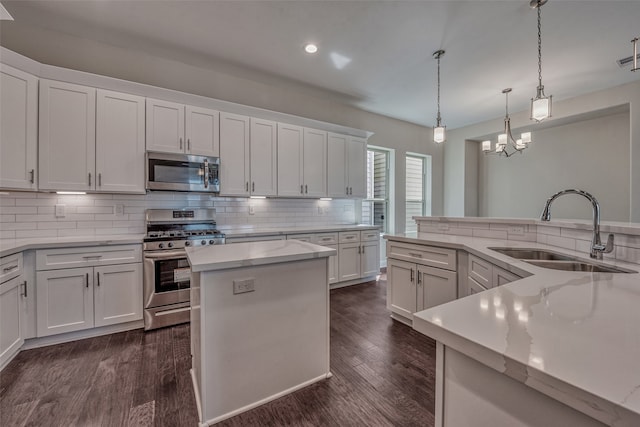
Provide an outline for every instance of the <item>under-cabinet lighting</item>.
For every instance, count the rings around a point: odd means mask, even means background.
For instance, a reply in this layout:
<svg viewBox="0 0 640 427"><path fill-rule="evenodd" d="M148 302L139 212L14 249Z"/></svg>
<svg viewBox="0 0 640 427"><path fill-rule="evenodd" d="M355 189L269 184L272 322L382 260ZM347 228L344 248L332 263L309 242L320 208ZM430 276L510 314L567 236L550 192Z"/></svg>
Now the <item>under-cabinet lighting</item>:
<svg viewBox="0 0 640 427"><path fill-rule="evenodd" d="M266 196L250 196L250 199L266 199Z"/></svg>
<svg viewBox="0 0 640 427"><path fill-rule="evenodd" d="M331 198L321 198L318 200L325 201L330 201L333 199Z"/></svg>
<svg viewBox="0 0 640 427"><path fill-rule="evenodd" d="M62 195L84 195L88 194L86 192L78 191L56 191L57 194Z"/></svg>

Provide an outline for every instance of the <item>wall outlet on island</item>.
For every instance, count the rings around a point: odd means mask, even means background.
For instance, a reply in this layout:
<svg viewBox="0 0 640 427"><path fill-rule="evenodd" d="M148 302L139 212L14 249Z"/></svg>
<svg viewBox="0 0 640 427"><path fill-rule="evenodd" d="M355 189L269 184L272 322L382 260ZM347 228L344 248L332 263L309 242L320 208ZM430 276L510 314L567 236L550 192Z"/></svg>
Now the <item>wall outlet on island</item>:
<svg viewBox="0 0 640 427"><path fill-rule="evenodd" d="M524 227L522 226L510 226L508 232L509 234L516 235L524 235Z"/></svg>
<svg viewBox="0 0 640 427"><path fill-rule="evenodd" d="M255 291L255 287L254 278L249 279L233 280L233 294L239 294L244 293L251 292Z"/></svg>
<svg viewBox="0 0 640 427"><path fill-rule="evenodd" d="M449 229L449 224L447 223L440 223L442 224L438 224L438 230L443 231L448 231Z"/></svg>

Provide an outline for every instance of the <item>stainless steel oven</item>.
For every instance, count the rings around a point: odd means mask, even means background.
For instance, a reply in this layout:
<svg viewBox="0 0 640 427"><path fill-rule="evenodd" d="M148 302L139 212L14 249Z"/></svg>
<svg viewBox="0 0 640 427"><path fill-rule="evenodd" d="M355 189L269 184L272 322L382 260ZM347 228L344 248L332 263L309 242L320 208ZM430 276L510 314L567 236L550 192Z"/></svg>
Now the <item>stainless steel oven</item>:
<svg viewBox="0 0 640 427"><path fill-rule="evenodd" d="M220 188L219 175L219 158L179 154L147 152L147 162L146 171L147 175L146 184L147 190L206 192L218 193Z"/></svg>
<svg viewBox="0 0 640 427"><path fill-rule="evenodd" d="M189 322L190 318L190 284L191 272L184 248L225 243L225 236L215 228L214 209L187 209L164 210L156 209L146 211L147 234L144 240L143 286L144 296L144 312L145 330Z"/></svg>

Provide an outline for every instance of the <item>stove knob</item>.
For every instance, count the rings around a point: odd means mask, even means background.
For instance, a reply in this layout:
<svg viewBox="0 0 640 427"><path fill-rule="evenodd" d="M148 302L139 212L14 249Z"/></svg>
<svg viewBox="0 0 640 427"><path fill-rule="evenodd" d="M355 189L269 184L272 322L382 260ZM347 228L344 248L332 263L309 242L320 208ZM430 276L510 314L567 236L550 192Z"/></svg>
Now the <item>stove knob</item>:
<svg viewBox="0 0 640 427"><path fill-rule="evenodd" d="M159 243L158 247L161 249L164 248L164 244L163 243Z"/></svg>
<svg viewBox="0 0 640 427"><path fill-rule="evenodd" d="M206 245L207 241L206 243L206 240L202 240L201 243L203 246Z"/></svg>
<svg viewBox="0 0 640 427"><path fill-rule="evenodd" d="M186 241L185 244L185 246L191 246L191 242L190 241Z"/></svg>
<svg viewBox="0 0 640 427"><path fill-rule="evenodd" d="M209 240L209 244L212 245L216 244L215 243L214 240Z"/></svg>
<svg viewBox="0 0 640 427"><path fill-rule="evenodd" d="M173 247L175 245L171 242L169 242L168 245L169 248Z"/></svg>

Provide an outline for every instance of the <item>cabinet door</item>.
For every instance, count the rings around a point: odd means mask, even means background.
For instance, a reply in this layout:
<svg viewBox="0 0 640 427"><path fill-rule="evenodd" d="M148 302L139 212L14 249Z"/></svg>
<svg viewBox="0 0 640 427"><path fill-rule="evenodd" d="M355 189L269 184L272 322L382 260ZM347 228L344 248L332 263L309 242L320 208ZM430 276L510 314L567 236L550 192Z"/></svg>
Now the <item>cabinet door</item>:
<svg viewBox="0 0 640 427"><path fill-rule="evenodd" d="M339 281L345 281L361 278L360 263L360 252L361 250L359 241L355 243L341 244L339 246Z"/></svg>
<svg viewBox="0 0 640 427"><path fill-rule="evenodd" d="M417 307L416 300L416 288L415 284L416 264L392 259L388 259L387 266L387 309L404 317L411 319Z"/></svg>
<svg viewBox="0 0 640 427"><path fill-rule="evenodd" d="M37 272L36 281L37 333L39 337L92 328L94 324L93 285L93 267L44 271Z"/></svg>
<svg viewBox="0 0 640 427"><path fill-rule="evenodd" d="M346 149L348 141L348 137L344 135L329 133L327 141L327 185L328 197L344 197L348 196L347 159L347 153Z"/></svg>
<svg viewBox="0 0 640 427"><path fill-rule="evenodd" d="M249 196L249 154L250 128L249 117L222 112L220 116L220 178L221 196Z"/></svg>
<svg viewBox="0 0 640 427"><path fill-rule="evenodd" d="M486 288L481 285L475 280L471 277L467 277L467 294L463 296L473 295L474 294L483 292L487 290Z"/></svg>
<svg viewBox="0 0 640 427"><path fill-rule="evenodd" d="M112 192L145 193L145 99L142 97L98 89L97 94L96 127L96 168L97 178L96 187L97 191Z"/></svg>
<svg viewBox="0 0 640 427"><path fill-rule="evenodd" d="M24 306L23 295L26 284L21 275L1 284L0 285L0 369L6 364L21 347L24 342L23 333Z"/></svg>
<svg viewBox="0 0 640 427"><path fill-rule="evenodd" d="M3 114L0 114L0 188L27 190L36 190L37 173L36 169L37 157L37 137L38 79L34 76L0 63L0 110Z"/></svg>
<svg viewBox="0 0 640 427"><path fill-rule="evenodd" d="M501 286L503 285L520 279L520 277L513 273L512 273L494 265L492 275L493 278L492 283L493 287L497 286Z"/></svg>
<svg viewBox="0 0 640 427"><path fill-rule="evenodd" d="M339 282L339 255L337 254L329 257L329 284L331 284ZM322 245L329 248L336 249L336 251L340 251L338 245Z"/></svg>
<svg viewBox="0 0 640 427"><path fill-rule="evenodd" d="M367 145L366 140L352 137L347 145L348 149L348 176L349 196L356 198L366 198L366 165Z"/></svg>
<svg viewBox="0 0 640 427"><path fill-rule="evenodd" d="M95 325L97 327L138 320L142 320L142 310L143 306L142 295L142 263L133 263L98 267L94 267L94 291Z"/></svg>
<svg viewBox="0 0 640 427"><path fill-rule="evenodd" d="M305 128L303 140L303 172L304 196L313 197L326 197L327 193L327 132L318 130Z"/></svg>
<svg viewBox="0 0 640 427"><path fill-rule="evenodd" d="M181 153L185 151L184 130L185 105L166 101L146 98L146 142L147 150L172 153Z"/></svg>
<svg viewBox="0 0 640 427"><path fill-rule="evenodd" d="M213 110L186 105L185 110L185 136L186 140L185 151L189 154L216 157L220 157L219 130L219 112Z"/></svg>
<svg viewBox="0 0 640 427"><path fill-rule="evenodd" d="M367 241L361 243L361 277L367 277L376 275L380 272L379 251L379 241Z"/></svg>
<svg viewBox="0 0 640 427"><path fill-rule="evenodd" d="M489 289L494 286L493 283L493 265L487 261L469 253L468 262L468 276L473 278L477 282L485 288Z"/></svg>
<svg viewBox="0 0 640 427"><path fill-rule="evenodd" d="M277 126L276 122L252 118L251 121L250 144L250 167L251 185L250 190L252 195L267 196L273 196L277 195Z"/></svg>
<svg viewBox="0 0 640 427"><path fill-rule="evenodd" d="M457 297L457 273L452 271L418 265L418 276L417 311L419 311L455 300Z"/></svg>
<svg viewBox="0 0 640 427"><path fill-rule="evenodd" d="M304 195L302 167L303 131L301 127L286 124L278 123L277 128L277 156L278 160L277 175L277 190L279 196L295 196L300 197Z"/></svg>
<svg viewBox="0 0 640 427"><path fill-rule="evenodd" d="M94 88L47 80L40 80L39 123L39 188L47 190L59 190L86 191L95 189L95 119L96 105L95 100L96 92Z"/></svg>

